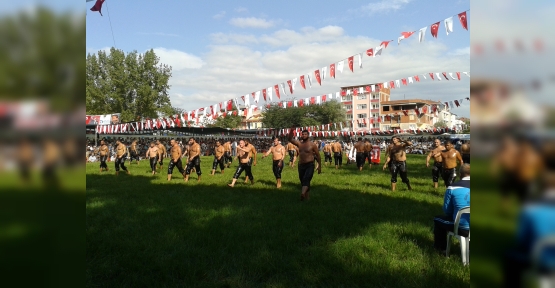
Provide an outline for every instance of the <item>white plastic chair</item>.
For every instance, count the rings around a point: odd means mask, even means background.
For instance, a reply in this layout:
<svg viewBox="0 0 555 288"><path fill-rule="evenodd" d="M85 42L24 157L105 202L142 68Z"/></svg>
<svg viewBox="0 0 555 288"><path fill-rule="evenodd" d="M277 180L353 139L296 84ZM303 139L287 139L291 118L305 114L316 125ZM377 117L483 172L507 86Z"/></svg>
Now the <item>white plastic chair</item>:
<svg viewBox="0 0 555 288"><path fill-rule="evenodd" d="M446 257L449 257L451 242L451 237L455 237L459 240L461 248L461 255L463 266L469 264L469 257L470 251L469 247L470 241L470 230L467 238L458 234L458 230L460 219L463 214L470 214L470 207L468 206L460 209L457 214L455 219L453 232L448 232L447 236L447 240Z"/></svg>

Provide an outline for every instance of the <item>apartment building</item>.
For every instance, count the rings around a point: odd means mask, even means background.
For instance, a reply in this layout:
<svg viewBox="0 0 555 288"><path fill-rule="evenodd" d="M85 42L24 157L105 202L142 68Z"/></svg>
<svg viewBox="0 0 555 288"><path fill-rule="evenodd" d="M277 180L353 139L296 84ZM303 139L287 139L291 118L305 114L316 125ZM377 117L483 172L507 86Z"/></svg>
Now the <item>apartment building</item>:
<svg viewBox="0 0 555 288"><path fill-rule="evenodd" d="M378 84L365 84L361 85L341 87L341 94L342 92L341 103L345 111L348 121L353 121L353 128L348 130L356 132L360 131L375 132L380 130L380 125L378 120L381 115L380 112L380 107L382 102L390 100L390 88L385 88L379 89ZM372 92L368 92L367 87L373 87Z"/></svg>
<svg viewBox="0 0 555 288"><path fill-rule="evenodd" d="M380 112L384 119L380 124L380 130L385 131L399 129L403 130L432 129L434 128L434 124L439 121L445 121L451 124L452 115L448 107L438 101L419 99L405 99L401 100L387 101L381 102L381 108ZM432 108L435 106L436 108L435 113Z"/></svg>

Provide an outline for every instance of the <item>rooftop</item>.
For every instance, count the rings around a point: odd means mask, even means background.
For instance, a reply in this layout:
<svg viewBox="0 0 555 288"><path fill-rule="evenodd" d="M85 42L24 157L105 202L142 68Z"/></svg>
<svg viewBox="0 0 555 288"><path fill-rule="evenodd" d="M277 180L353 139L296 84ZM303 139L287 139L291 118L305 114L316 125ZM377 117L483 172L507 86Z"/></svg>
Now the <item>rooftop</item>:
<svg viewBox="0 0 555 288"><path fill-rule="evenodd" d="M402 100L387 101L383 101L382 100L381 105L399 105L418 104L440 104L442 103L438 101L419 99L404 99Z"/></svg>

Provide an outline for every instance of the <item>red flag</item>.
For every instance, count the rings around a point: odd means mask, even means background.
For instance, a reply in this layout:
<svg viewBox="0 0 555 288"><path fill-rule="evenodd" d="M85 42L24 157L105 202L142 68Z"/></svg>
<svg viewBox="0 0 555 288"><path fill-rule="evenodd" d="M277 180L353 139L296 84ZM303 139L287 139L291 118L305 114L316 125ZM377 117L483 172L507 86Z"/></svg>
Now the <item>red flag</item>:
<svg viewBox="0 0 555 288"><path fill-rule="evenodd" d="M434 79L434 74L433 73L429 73L429 74L432 79L433 81Z"/></svg>
<svg viewBox="0 0 555 288"><path fill-rule="evenodd" d="M356 96L358 95L358 89L353 89L353 93L355 97Z"/></svg>
<svg viewBox="0 0 555 288"><path fill-rule="evenodd" d="M322 95L321 99L322 97L322 102L326 102L327 97L326 99L327 95L323 94L325 95Z"/></svg>
<svg viewBox="0 0 555 288"><path fill-rule="evenodd" d="M232 100L228 100L227 105L227 110L230 110L228 111L232 110L233 106L233 104Z"/></svg>
<svg viewBox="0 0 555 288"><path fill-rule="evenodd" d="M267 93L266 89L262 89L262 92L264 101L266 101L266 93Z"/></svg>
<svg viewBox="0 0 555 288"><path fill-rule="evenodd" d="M280 97L279 88L277 84L274 86L274 89L276 93L277 98L280 99Z"/></svg>
<svg viewBox="0 0 555 288"><path fill-rule="evenodd" d="M449 106L448 102L444 102L444 103L447 108L449 108Z"/></svg>
<svg viewBox="0 0 555 288"><path fill-rule="evenodd" d="M421 113L420 112L418 108L415 108L414 110L417 116Z"/></svg>
<svg viewBox="0 0 555 288"><path fill-rule="evenodd" d="M431 25L431 33L433 37L437 38L438 31L440 22L438 22Z"/></svg>
<svg viewBox="0 0 555 288"><path fill-rule="evenodd" d="M414 77L415 81L419 82L420 80L419 81L419 76L417 75L415 76Z"/></svg>
<svg viewBox="0 0 555 288"><path fill-rule="evenodd" d="M245 118L248 114L248 109L244 109L243 111L244 113Z"/></svg>
<svg viewBox="0 0 555 288"><path fill-rule="evenodd" d="M255 98L255 92L252 92L251 94L253 98L254 100Z"/></svg>
<svg viewBox="0 0 555 288"><path fill-rule="evenodd" d="M369 93L371 92L371 88L369 85L365 87L366 92Z"/></svg>
<svg viewBox="0 0 555 288"><path fill-rule="evenodd" d="M234 116L237 116L238 113L237 110L234 110L233 113Z"/></svg>
<svg viewBox="0 0 555 288"><path fill-rule="evenodd" d="M342 97L346 96L346 91L344 90L341 91L341 96L344 96Z"/></svg>
<svg viewBox="0 0 555 288"><path fill-rule="evenodd" d="M388 47L387 46L392 40L388 41L382 41L382 44L381 42L380 46L384 46L384 49Z"/></svg>
<svg viewBox="0 0 555 288"><path fill-rule="evenodd" d="M403 112L405 116L408 116L408 111L406 110L401 111Z"/></svg>
<svg viewBox="0 0 555 288"><path fill-rule="evenodd" d="M377 119L378 124L379 123L383 121L381 121L381 117L380 115Z"/></svg>
<svg viewBox="0 0 555 288"><path fill-rule="evenodd" d="M403 78L402 80L402 84L406 86L407 84L407 80Z"/></svg>
<svg viewBox="0 0 555 288"><path fill-rule="evenodd" d="M428 110L427 106L423 106L422 111L422 113L426 114L427 112L427 108Z"/></svg>
<svg viewBox="0 0 555 288"><path fill-rule="evenodd" d="M371 48L367 50L366 53L368 56L373 56L374 52L373 53L373 48Z"/></svg>
<svg viewBox="0 0 555 288"><path fill-rule="evenodd" d="M379 90L382 90L383 88L383 83L378 83Z"/></svg>
<svg viewBox="0 0 555 288"><path fill-rule="evenodd" d="M390 83L390 88L393 88L391 89L395 88L394 81L390 81L389 85Z"/></svg>
<svg viewBox="0 0 555 288"><path fill-rule="evenodd" d="M467 24L466 11L465 12L459 13L458 16L462 26L464 29L468 30Z"/></svg>
<svg viewBox="0 0 555 288"><path fill-rule="evenodd" d="M242 99L245 103L245 96L241 96Z"/></svg>
<svg viewBox="0 0 555 288"><path fill-rule="evenodd" d="M316 70L314 71L317 82L321 85L320 71L318 70Z"/></svg>
<svg viewBox="0 0 555 288"><path fill-rule="evenodd" d="M460 73L460 72L456 72L458 80L460 80L460 76L461 78Z"/></svg>
<svg viewBox="0 0 555 288"><path fill-rule="evenodd" d="M101 11L102 5L105 1L106 0L97 0L93 7L89 10L96 12L97 10L101 15L102 16L103 16Z"/></svg>
<svg viewBox="0 0 555 288"><path fill-rule="evenodd" d="M304 75L303 75L301 76L300 77L300 83L303 89L306 89L305 84Z"/></svg>
<svg viewBox="0 0 555 288"><path fill-rule="evenodd" d="M401 34L404 38L405 39L409 38L409 37L415 33L415 31L411 31L413 32L401 32Z"/></svg>
<svg viewBox="0 0 555 288"><path fill-rule="evenodd" d="M446 74L446 72L442 72L442 73L446 80L449 80Z"/></svg>
<svg viewBox="0 0 555 288"><path fill-rule="evenodd" d="M291 80L288 80L287 83L289 87L291 95L292 93L293 95L293 91L292 84Z"/></svg>
<svg viewBox="0 0 555 288"><path fill-rule="evenodd" d="M336 78L335 77L335 63L331 64L330 65L330 77Z"/></svg>
<svg viewBox="0 0 555 288"><path fill-rule="evenodd" d="M305 102L304 99L301 99L298 103L298 105L299 107L303 107Z"/></svg>
<svg viewBox="0 0 555 288"><path fill-rule="evenodd" d="M348 64L351 71L354 72L353 69L354 56L352 56L348 58Z"/></svg>
<svg viewBox="0 0 555 288"><path fill-rule="evenodd" d="M315 99L316 101L315 97L311 97L310 100L310 104L315 104Z"/></svg>
<svg viewBox="0 0 555 288"><path fill-rule="evenodd" d="M288 101L287 103L287 107L292 107L293 106L293 102L292 101Z"/></svg>
<svg viewBox="0 0 555 288"><path fill-rule="evenodd" d="M432 113L435 113L437 110L437 105L435 104L433 105L432 106Z"/></svg>
<svg viewBox="0 0 555 288"><path fill-rule="evenodd" d="M454 100L455 105L458 107L460 106L460 105L458 101L459 100Z"/></svg>

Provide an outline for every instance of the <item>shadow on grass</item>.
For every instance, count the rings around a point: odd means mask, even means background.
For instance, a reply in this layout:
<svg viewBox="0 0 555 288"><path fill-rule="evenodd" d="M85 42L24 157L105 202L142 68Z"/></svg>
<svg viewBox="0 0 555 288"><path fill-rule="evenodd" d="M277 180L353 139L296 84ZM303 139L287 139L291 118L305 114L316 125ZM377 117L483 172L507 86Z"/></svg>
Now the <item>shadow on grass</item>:
<svg viewBox="0 0 555 288"><path fill-rule="evenodd" d="M176 178L169 185L153 183L154 178L140 175L107 175L87 175L87 210L86 221L87 252L86 286L153 286L259 287L264 286L291 287L307 286L312 287L334 286L360 287L468 287L470 278L457 261L443 261L440 256L432 254L430 228L434 214L429 211L441 211L437 205L401 197L341 190L325 185L313 185L310 202L299 202L300 186L288 182L279 190L264 185L276 185L272 180L261 180L255 185L238 185L234 188L213 184L195 183L184 184ZM412 235L404 232L411 227L420 227L420 233ZM417 240L416 246L406 241L407 237ZM457 274L449 269L459 269Z"/></svg>

